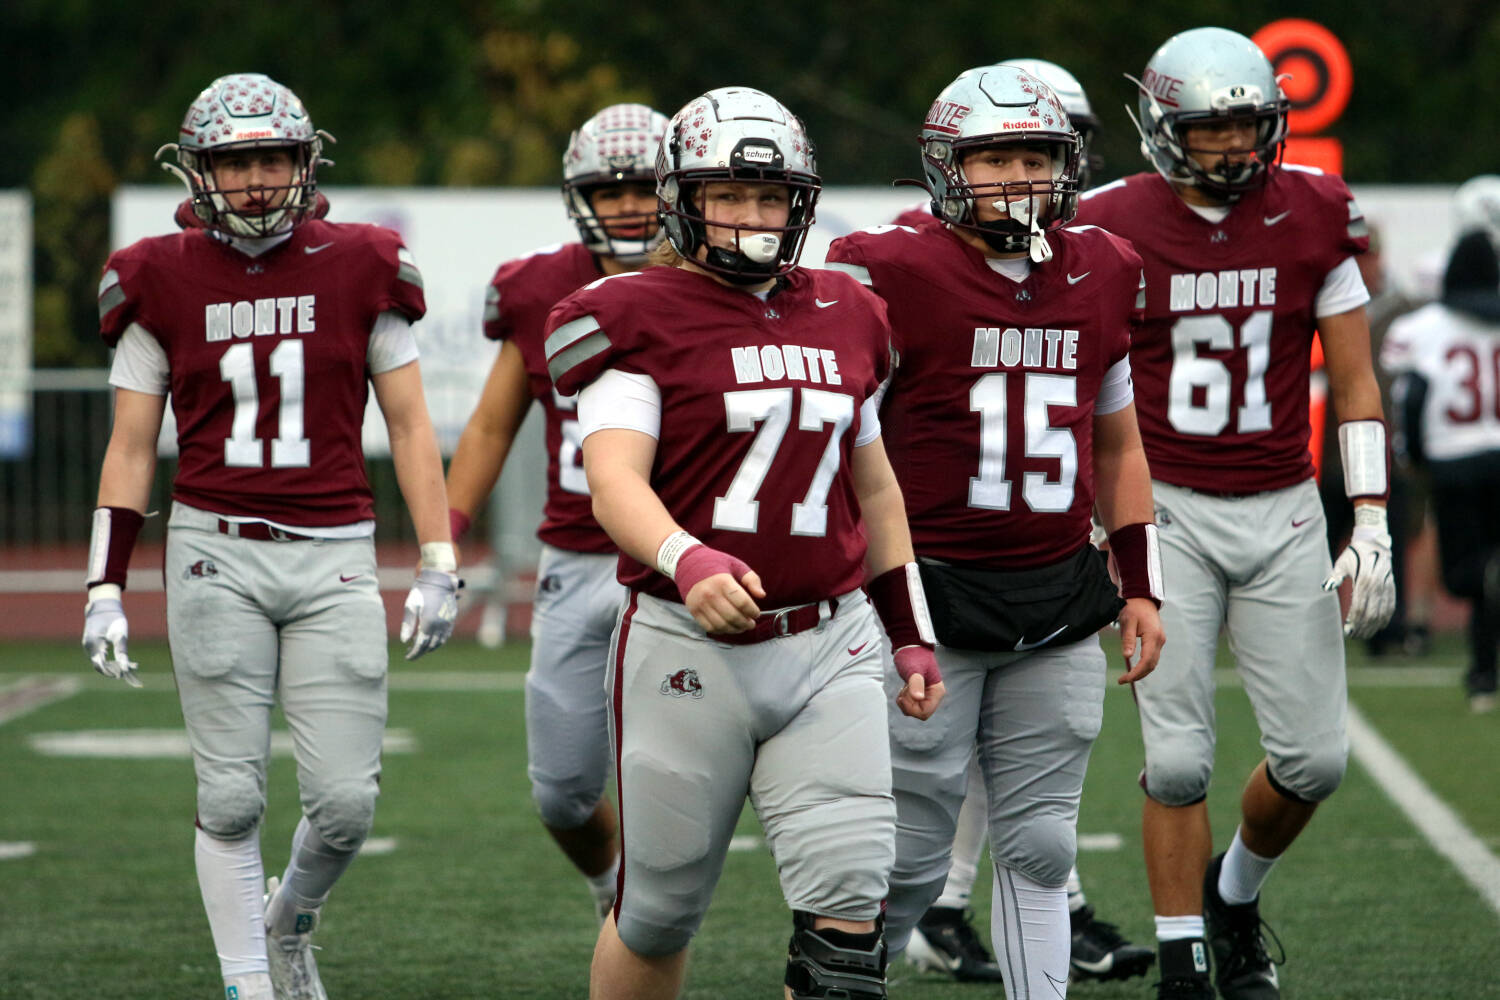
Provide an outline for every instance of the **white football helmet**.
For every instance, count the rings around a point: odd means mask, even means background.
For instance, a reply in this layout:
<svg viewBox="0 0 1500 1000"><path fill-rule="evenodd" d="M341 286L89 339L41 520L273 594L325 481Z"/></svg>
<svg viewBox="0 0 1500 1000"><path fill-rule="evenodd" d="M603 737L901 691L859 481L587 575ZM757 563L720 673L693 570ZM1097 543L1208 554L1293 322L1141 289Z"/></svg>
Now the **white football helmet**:
<svg viewBox="0 0 1500 1000"><path fill-rule="evenodd" d="M321 156L324 140L335 141L328 133L315 129L303 104L290 89L262 74L245 73L223 76L212 82L191 104L179 129L180 142L163 145L155 154L158 161L170 150L177 161L162 160L162 168L178 176L188 187L194 212L206 227L234 237L266 237L291 230L314 210L316 203L316 172L319 165L333 165ZM277 209L259 215L234 212L214 181L213 160L217 154L250 148L286 148L292 150L294 169L285 199Z"/></svg>
<svg viewBox="0 0 1500 1000"><path fill-rule="evenodd" d="M816 170L814 148L800 120L778 101L763 92L745 86L714 89L689 102L672 118L659 148L655 169L661 216L667 239L679 254L737 283L753 284L791 271L797 264L808 232L815 220L815 205L822 186ZM736 247L732 250L708 244L702 208L695 200L698 189L707 181L774 182L787 186L790 211L786 226L768 229L715 224L716 228L735 230ZM708 248L704 260L695 256L699 246Z"/></svg>
<svg viewBox="0 0 1500 1000"><path fill-rule="evenodd" d="M1092 182L1092 174L1103 169L1103 157L1092 151L1093 140L1100 127L1100 120L1094 113L1083 86L1069 71L1054 63L1036 58L1006 59L997 65L1015 67L1043 80L1060 99L1071 123L1080 136L1082 160L1078 181L1080 191L1087 190Z"/></svg>
<svg viewBox="0 0 1500 1000"><path fill-rule="evenodd" d="M998 65L967 70L944 89L930 107L920 137L924 173L935 217L949 224L979 233L992 248L1003 253L1028 253L1035 262L1043 262L1053 255L1044 235L1067 224L1077 212L1081 143L1059 98L1042 79L1016 66ZM1048 181L1024 181L975 185L968 180L962 168L963 157L974 150L1001 145L1045 146L1051 156L1052 176ZM984 198L1006 202L1009 218L982 223L976 220L975 200Z"/></svg>
<svg viewBox="0 0 1500 1000"><path fill-rule="evenodd" d="M1197 186L1215 197L1232 200L1265 182L1280 155L1287 133L1288 101L1281 90L1271 64L1257 46L1246 36L1223 28L1205 27L1185 31L1167 40L1150 59L1140 80L1127 76L1139 89L1139 118L1130 114L1142 138L1142 153L1168 182ZM1184 138L1183 127L1235 119L1253 119L1257 136L1248 152L1254 154L1242 163L1232 163L1226 153L1210 168L1196 161Z"/></svg>
<svg viewBox="0 0 1500 1000"><path fill-rule="evenodd" d="M597 187L609 184L629 183L654 184L653 162L667 125L667 117L642 104L622 103L603 108L573 132L563 157L563 198L569 215L578 229L581 242L593 253L613 257L628 265L641 265L662 236L656 229L657 218L655 208L638 220L619 218L611 221L644 224L651 231L642 239L613 238L593 210L589 197Z"/></svg>
<svg viewBox="0 0 1500 1000"><path fill-rule="evenodd" d="M1488 174L1474 177L1460 185L1454 193L1451 210L1455 236L1460 237L1470 231L1479 229L1485 232L1496 247L1500 247L1500 175Z"/></svg>

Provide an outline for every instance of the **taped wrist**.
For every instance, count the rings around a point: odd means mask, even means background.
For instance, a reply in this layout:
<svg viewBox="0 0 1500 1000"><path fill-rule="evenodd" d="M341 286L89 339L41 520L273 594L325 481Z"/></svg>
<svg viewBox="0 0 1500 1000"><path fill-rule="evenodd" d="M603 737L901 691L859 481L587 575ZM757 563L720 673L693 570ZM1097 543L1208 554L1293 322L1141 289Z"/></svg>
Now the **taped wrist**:
<svg viewBox="0 0 1500 1000"><path fill-rule="evenodd" d="M1119 574L1120 595L1125 598L1143 598L1151 600L1160 608L1164 595L1163 577L1157 528L1156 524L1143 522L1122 526L1109 535L1109 546Z"/></svg>
<svg viewBox="0 0 1500 1000"><path fill-rule="evenodd" d="M470 517L457 509L449 508L450 535L452 540L455 544L461 541L466 536L472 525L472 521Z"/></svg>
<svg viewBox="0 0 1500 1000"><path fill-rule="evenodd" d="M1389 464L1385 423L1374 419L1342 422L1338 429L1340 453L1343 465L1346 496L1351 499L1368 498L1386 499L1389 492L1388 468Z"/></svg>
<svg viewBox="0 0 1500 1000"><path fill-rule="evenodd" d="M702 543L686 531L678 530L668 535L659 546L656 558L656 566L659 572L671 579L675 579L679 563L682 557L689 549Z"/></svg>
<svg viewBox="0 0 1500 1000"><path fill-rule="evenodd" d="M1351 533L1351 540L1368 540L1378 542L1387 546L1391 544L1389 535L1387 510L1384 506L1370 503L1363 503L1354 505L1354 526Z"/></svg>
<svg viewBox="0 0 1500 1000"><path fill-rule="evenodd" d="M935 647L935 636L917 563L910 562L885 571L868 582L865 589L883 624L893 651L903 647L916 645L931 649Z"/></svg>
<svg viewBox="0 0 1500 1000"><path fill-rule="evenodd" d="M420 545L420 560L421 568L441 571L448 573L455 573L457 569L456 551L452 542L428 542Z"/></svg>
<svg viewBox="0 0 1500 1000"><path fill-rule="evenodd" d="M129 560L144 518L140 512L124 507L105 506L94 509L85 586L91 588L102 583L114 584L124 590Z"/></svg>

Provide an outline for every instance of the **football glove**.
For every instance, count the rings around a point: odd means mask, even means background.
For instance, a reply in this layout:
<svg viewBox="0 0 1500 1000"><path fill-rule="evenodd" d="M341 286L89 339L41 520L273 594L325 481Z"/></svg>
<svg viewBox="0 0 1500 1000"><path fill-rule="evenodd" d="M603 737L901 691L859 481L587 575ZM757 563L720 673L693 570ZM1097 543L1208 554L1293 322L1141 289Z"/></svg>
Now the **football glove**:
<svg viewBox="0 0 1500 1000"><path fill-rule="evenodd" d="M134 687L143 687L137 673L139 665L128 658L128 623L120 600L116 598L100 598L87 603L82 643L94 668L104 676L122 680ZM108 655L113 646L113 656Z"/></svg>
<svg viewBox="0 0 1500 1000"><path fill-rule="evenodd" d="M1324 591L1334 591L1346 578L1353 581L1350 605L1344 624L1344 635L1353 638L1368 638L1387 624L1395 609L1396 595L1386 511L1383 506L1364 504L1355 507L1355 525L1349 543L1335 562L1333 572L1323 584Z"/></svg>
<svg viewBox="0 0 1500 1000"><path fill-rule="evenodd" d="M401 643L411 642L404 659L414 660L444 644L451 636L458 611L458 590L463 585L456 573L433 569L420 569L404 604L404 613L399 635Z"/></svg>

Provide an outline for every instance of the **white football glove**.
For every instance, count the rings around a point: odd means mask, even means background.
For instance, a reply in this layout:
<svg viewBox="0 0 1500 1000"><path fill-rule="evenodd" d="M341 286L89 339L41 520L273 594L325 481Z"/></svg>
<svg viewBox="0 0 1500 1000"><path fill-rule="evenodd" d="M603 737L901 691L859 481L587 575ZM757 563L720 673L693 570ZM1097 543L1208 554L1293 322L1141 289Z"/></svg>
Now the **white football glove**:
<svg viewBox="0 0 1500 1000"><path fill-rule="evenodd" d="M82 642L94 668L104 676L122 680L134 687L142 687L142 682L137 675L138 665L128 658L128 623L120 600L116 598L103 598L90 601L86 607L85 627ZM113 657L108 656L111 645L113 649Z"/></svg>
<svg viewBox="0 0 1500 1000"><path fill-rule="evenodd" d="M451 636L457 615L458 603L458 590L463 583L455 573L425 568L420 570L404 604L404 614L399 635L401 643L411 642L404 659L414 660L444 644Z"/></svg>
<svg viewBox="0 0 1500 1000"><path fill-rule="evenodd" d="M1353 585L1349 610L1344 623L1344 633L1349 638L1369 638L1387 624L1395 609L1396 595L1386 509L1381 506L1365 504L1355 506L1355 522L1350 541L1335 563L1332 575L1322 584L1325 591L1335 590L1344 579L1352 579Z"/></svg>

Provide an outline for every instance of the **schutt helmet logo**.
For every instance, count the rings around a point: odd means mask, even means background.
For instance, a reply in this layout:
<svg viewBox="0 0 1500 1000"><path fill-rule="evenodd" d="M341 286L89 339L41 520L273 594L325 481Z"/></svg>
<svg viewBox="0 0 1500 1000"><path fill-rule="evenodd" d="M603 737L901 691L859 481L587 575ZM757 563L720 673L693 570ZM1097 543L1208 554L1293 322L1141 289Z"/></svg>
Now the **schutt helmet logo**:
<svg viewBox="0 0 1500 1000"><path fill-rule="evenodd" d="M212 560L205 559L197 561L185 569L183 578L188 580L197 579L207 579L217 577L218 573L217 567Z"/></svg>
<svg viewBox="0 0 1500 1000"><path fill-rule="evenodd" d="M669 676L661 683L660 692L665 695L679 697L690 695L694 698L703 698L703 688L695 669L684 668Z"/></svg>

